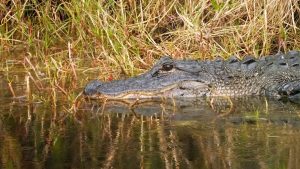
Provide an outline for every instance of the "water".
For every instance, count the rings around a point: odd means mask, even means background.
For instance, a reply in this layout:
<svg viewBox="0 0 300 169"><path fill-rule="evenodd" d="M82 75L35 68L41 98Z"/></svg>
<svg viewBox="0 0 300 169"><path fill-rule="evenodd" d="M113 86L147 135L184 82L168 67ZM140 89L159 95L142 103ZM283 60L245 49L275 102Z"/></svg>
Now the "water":
<svg viewBox="0 0 300 169"><path fill-rule="evenodd" d="M111 105L107 104L103 107L101 103L88 103L74 115L70 115L59 108L54 112L53 108L40 104L28 104L9 102L5 99L1 99L1 129L0 133L1 157L1 168L141 168L256 168L298 168L300 160L299 153L300 136L299 132L300 120L297 106L289 103L278 103L274 101L268 101L268 106L263 104L263 98L244 101L239 100L233 104L242 103L232 110L224 105L226 112L222 112L222 109L215 110L205 102L195 104L188 101L181 101L174 106L168 102L164 105L156 103L148 103L137 107L132 111L120 103ZM30 113L31 119L27 118ZM268 110L264 109L269 106Z"/></svg>
<svg viewBox="0 0 300 169"><path fill-rule="evenodd" d="M1 80L0 87L0 168L110 168L227 168L241 168L245 169L266 168L300 168L300 106L288 102L286 103L264 98L218 98L153 101L142 101L131 108L124 102L112 102L102 103L98 101L80 103L77 113L71 114L66 108L71 107L62 101L55 108L51 104L41 103L28 103L20 99L11 99L6 83ZM25 86L20 84L15 89L23 90Z"/></svg>

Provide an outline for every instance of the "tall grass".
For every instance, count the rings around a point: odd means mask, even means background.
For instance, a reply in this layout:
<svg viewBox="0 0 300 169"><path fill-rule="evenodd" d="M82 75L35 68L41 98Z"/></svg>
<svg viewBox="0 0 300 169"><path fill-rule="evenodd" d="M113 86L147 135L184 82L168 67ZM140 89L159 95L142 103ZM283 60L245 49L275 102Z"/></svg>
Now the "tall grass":
<svg viewBox="0 0 300 169"><path fill-rule="evenodd" d="M232 55L242 57L246 55L253 55L258 56L272 54L281 51L285 52L292 49L300 49L299 17L300 9L299 1L295 0L280 1L276 0L205 0L201 1L191 0L182 0L142 1L124 0L116 1L112 0L102 1L91 0L87 1L64 0L56 1L24 0L3 0L0 6L0 49L3 56L5 52L15 53L20 56L15 59L24 61L24 65L35 85L42 89L51 86L51 91L59 92L68 95L74 88L82 86L89 78L100 78L106 80L117 78L122 74L132 76L141 72L150 67L156 59L163 55L170 55L175 58L211 59L217 55L226 58ZM97 72L96 76L86 76L91 72Z"/></svg>

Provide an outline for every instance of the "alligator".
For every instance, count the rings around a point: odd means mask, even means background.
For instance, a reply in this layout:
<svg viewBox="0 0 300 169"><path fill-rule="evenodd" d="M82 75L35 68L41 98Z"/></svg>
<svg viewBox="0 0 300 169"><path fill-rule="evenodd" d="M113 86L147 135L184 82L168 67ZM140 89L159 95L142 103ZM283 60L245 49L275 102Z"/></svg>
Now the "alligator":
<svg viewBox="0 0 300 169"><path fill-rule="evenodd" d="M86 85L83 93L87 98L96 99L140 99L149 98L153 99L158 98L176 98L222 96L230 96L234 97L241 96L250 96L255 95L273 97L278 99L282 99L300 103L300 51L290 51L286 53L280 53L273 55L261 57L257 59L252 56L247 56L242 59L232 56L225 60L221 58L217 58L214 60L177 60L167 56L162 57L150 70L140 75L123 80L115 80L107 82L102 82L99 80L93 80Z"/></svg>

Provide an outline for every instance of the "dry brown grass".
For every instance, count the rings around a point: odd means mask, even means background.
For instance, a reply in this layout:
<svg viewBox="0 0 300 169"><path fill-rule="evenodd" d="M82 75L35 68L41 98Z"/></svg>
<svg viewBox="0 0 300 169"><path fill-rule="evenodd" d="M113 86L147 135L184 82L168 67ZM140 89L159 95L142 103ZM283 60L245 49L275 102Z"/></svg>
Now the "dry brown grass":
<svg viewBox="0 0 300 169"><path fill-rule="evenodd" d="M281 51L285 52L292 49L300 49L299 19L300 7L299 1L295 0L282 1L278 0L206 0L202 1L188 0L139 1L127 0L114 1L112 0L99 2L95 0L85 1L63 0L58 1L4 0L0 7L0 16L1 20L0 29L0 48L2 52L9 51L10 57L5 55L1 62L11 58L16 50L22 51L16 60L21 60L35 85L42 89L47 88L51 91L57 91L68 96L74 89L79 88L90 79L98 77L105 80L117 78L122 74L130 76L140 73L149 68L157 58L163 55L170 55L175 58L211 59L217 55L226 58L233 54L242 57L248 54L258 56L272 54Z"/></svg>

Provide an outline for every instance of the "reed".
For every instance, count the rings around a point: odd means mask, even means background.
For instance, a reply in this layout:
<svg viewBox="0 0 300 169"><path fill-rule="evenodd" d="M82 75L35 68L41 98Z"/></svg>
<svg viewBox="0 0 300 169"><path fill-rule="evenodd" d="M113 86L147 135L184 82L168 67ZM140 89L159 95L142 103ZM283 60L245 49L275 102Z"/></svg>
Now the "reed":
<svg viewBox="0 0 300 169"><path fill-rule="evenodd" d="M23 0L16 1L4 0L0 7L0 47L1 53L14 53L3 57L0 62L4 62L7 58L23 62L26 71L31 75L30 79L39 90L51 92L55 91L69 99L76 98L76 94L89 79L99 78L106 81L124 76L132 76L147 70L161 55L170 55L175 58L212 59L217 56L226 58L234 54L240 57L247 55L259 56L277 53L279 51L285 52L294 49L300 49L299 19L300 7L298 0L281 1L273 0L256 1L244 0L208 0L200 1L192 0L136 1L128 0L112 1L98 1L94 0L84 1L65 0L55 1ZM34 90L31 92L41 97L47 97L50 95L43 96Z"/></svg>

